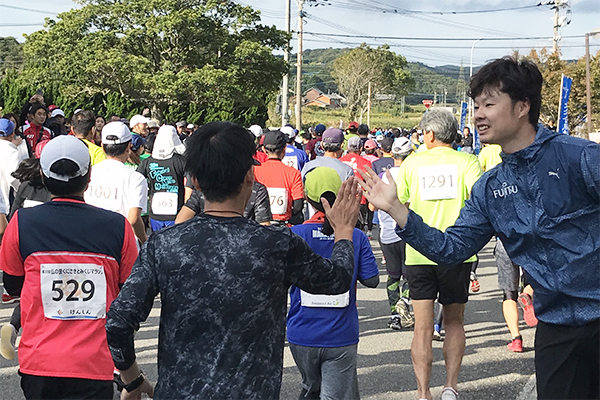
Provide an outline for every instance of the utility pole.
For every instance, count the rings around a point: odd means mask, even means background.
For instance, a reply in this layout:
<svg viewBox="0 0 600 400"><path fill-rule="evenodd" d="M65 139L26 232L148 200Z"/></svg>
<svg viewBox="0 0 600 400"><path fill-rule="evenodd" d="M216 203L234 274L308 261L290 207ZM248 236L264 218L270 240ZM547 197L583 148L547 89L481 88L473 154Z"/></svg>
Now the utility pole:
<svg viewBox="0 0 600 400"><path fill-rule="evenodd" d="M367 112L367 124L370 128L370 122L371 104L371 100L372 86L370 81L368 84L368 93Z"/></svg>
<svg viewBox="0 0 600 400"><path fill-rule="evenodd" d="M298 130L302 130L302 103L303 99L302 84L302 70L303 26L303 6L304 0L297 0L298 8L298 37L297 41L298 43L297 56L296 91L296 127Z"/></svg>
<svg viewBox="0 0 600 400"><path fill-rule="evenodd" d="M289 95L289 68L288 72L284 75L282 85L282 101L281 105L282 123L282 127L288 123L288 111L289 107L288 103ZM286 0L286 19L285 24L286 32L290 35L291 29L291 0ZM284 59L287 64L289 62L290 54L290 42L288 39L288 43L284 53Z"/></svg>
<svg viewBox="0 0 600 400"><path fill-rule="evenodd" d="M557 52L558 50L558 43L560 39L559 32L559 22L558 24L559 16L559 8L560 0L555 0L554 11L554 16L553 21L554 25L553 44L553 52Z"/></svg>

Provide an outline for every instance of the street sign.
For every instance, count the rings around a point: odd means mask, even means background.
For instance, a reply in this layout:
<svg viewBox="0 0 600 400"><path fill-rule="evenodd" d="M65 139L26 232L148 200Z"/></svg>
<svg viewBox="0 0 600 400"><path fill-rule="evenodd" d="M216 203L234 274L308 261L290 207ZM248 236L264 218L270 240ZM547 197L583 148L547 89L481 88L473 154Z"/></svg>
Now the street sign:
<svg viewBox="0 0 600 400"><path fill-rule="evenodd" d="M422 100L422 102L425 106L427 110L433 103L433 100Z"/></svg>

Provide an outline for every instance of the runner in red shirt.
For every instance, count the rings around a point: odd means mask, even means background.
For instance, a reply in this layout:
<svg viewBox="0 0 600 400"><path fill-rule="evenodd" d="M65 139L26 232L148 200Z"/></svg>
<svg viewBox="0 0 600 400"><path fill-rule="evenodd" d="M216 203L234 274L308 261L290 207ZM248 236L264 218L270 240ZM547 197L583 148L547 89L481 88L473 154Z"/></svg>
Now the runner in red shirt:
<svg viewBox="0 0 600 400"><path fill-rule="evenodd" d="M293 222L302 223L301 213L303 208L303 199L304 195L300 171L295 168L284 165L281 161L285 155L286 142L283 134L279 131L270 131L265 134L263 143L265 152L269 158L260 165L254 168L255 179L266 187L269 193L272 214L275 221L279 221L283 223L289 223L292 218L295 218Z"/></svg>
<svg viewBox="0 0 600 400"><path fill-rule="evenodd" d="M41 103L32 103L27 113L28 124L23 127L23 135L25 136L31 157L35 152L38 143L50 140L52 136L51 131L43 125L47 117L47 108Z"/></svg>
<svg viewBox="0 0 600 400"><path fill-rule="evenodd" d="M21 318L23 333L19 348L19 372L25 398L85 398L112 399L114 366L107 343L105 325L106 313L130 273L137 254L135 239L131 226L123 216L85 204L82 195L90 180L90 157L86 145L74 136L59 136L49 142L42 152L40 160L44 183L52 195L52 201L38 206L18 210L11 219L4 236L0 253L4 287L13 296L21 295Z"/></svg>

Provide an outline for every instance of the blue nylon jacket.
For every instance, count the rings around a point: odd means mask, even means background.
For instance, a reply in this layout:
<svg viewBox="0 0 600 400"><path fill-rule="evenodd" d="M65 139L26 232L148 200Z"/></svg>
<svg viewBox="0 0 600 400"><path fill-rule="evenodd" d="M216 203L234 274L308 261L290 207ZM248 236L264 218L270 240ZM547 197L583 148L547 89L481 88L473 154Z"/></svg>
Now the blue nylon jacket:
<svg viewBox="0 0 600 400"><path fill-rule="evenodd" d="M396 233L420 252L439 264L456 265L476 253L495 235L500 237L511 259L523 268L534 290L534 309L539 320L552 324L579 326L600 318L600 144L551 131L539 125L534 144L512 154L502 154L503 162L484 174L473 186L471 197L465 204L455 225L442 232L426 225L418 215L410 211L405 229L397 228Z"/></svg>

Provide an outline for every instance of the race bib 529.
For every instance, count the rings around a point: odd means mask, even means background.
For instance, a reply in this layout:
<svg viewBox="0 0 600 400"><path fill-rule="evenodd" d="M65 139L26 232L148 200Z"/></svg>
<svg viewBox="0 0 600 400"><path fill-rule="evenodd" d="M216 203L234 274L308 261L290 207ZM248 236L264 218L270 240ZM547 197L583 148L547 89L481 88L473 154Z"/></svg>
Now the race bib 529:
<svg viewBox="0 0 600 400"><path fill-rule="evenodd" d="M46 318L63 320L70 319L98 319L105 318L107 301L106 296L107 288L105 272L103 267L95 264L73 263L66 263L62 264L42 264L40 269L41 285L41 291L44 313Z"/></svg>

